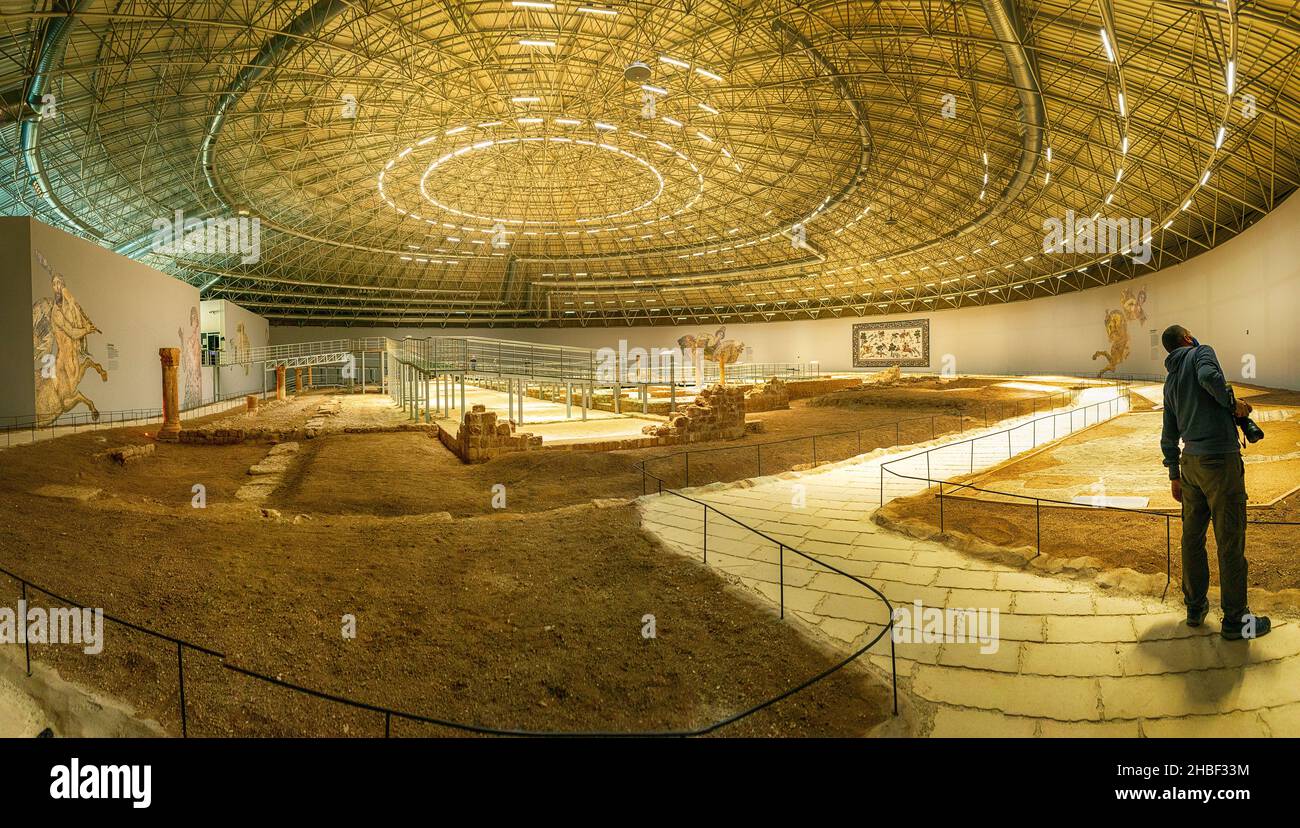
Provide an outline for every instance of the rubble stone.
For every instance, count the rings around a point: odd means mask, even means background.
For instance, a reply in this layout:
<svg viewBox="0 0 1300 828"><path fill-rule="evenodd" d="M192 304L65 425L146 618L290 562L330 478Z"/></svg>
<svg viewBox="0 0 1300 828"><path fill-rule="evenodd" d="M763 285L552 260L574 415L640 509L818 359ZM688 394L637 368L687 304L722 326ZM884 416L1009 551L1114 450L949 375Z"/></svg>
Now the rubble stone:
<svg viewBox="0 0 1300 828"><path fill-rule="evenodd" d="M444 429L438 431L442 442L466 463L479 463L486 462L496 456L505 453L538 449L542 447L542 436L525 433L517 433L515 423L509 420L499 420L497 412L487 411L485 406L476 404L464 414L455 435Z"/></svg>
<svg viewBox="0 0 1300 828"><path fill-rule="evenodd" d="M746 411L753 412L785 409L789 409L790 393L786 381L773 377L760 386L752 387L745 392L745 403Z"/></svg>

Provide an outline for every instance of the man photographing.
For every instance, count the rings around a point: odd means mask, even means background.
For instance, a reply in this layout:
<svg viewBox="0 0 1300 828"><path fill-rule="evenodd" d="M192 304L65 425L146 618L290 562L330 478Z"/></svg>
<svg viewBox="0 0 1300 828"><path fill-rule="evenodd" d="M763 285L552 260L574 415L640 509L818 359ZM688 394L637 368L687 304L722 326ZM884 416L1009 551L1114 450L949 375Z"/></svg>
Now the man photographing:
<svg viewBox="0 0 1300 828"><path fill-rule="evenodd" d="M1247 497L1236 420L1250 415L1251 405L1236 400L1212 348L1200 344L1184 326L1172 325L1163 332L1162 343L1167 351L1161 448L1170 474L1172 497L1182 505L1182 587L1189 626L1199 627L1208 613L1209 572L1206 545L1208 523L1213 523L1219 563L1223 638L1234 640L1262 637L1272 629L1269 617L1252 615L1247 605L1247 561L1244 553Z"/></svg>

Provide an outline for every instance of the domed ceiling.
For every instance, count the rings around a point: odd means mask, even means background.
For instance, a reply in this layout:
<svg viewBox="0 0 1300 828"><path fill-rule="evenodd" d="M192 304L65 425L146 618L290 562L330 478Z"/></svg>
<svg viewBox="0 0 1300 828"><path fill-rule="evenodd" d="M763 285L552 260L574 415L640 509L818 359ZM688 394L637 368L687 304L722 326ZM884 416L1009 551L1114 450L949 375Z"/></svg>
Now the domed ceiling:
<svg viewBox="0 0 1300 828"><path fill-rule="evenodd" d="M22 3L0 0L0 214L33 216L112 247L283 324L489 326L668 324L861 316L1016 301L1109 283L1175 264L1232 237L1280 202L1300 183L1300 12L1288 2L663 2L99 2ZM178 214L187 219L257 219L258 253L160 250L153 228ZM1150 225L1124 252L1044 252L1046 222L1076 217L1145 218Z"/></svg>

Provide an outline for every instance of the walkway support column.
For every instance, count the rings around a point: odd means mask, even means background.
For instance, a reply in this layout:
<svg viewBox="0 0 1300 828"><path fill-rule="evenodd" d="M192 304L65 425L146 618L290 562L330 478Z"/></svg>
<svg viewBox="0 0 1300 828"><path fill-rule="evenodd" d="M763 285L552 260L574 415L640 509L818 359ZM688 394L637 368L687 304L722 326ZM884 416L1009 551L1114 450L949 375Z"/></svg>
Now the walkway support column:
<svg viewBox="0 0 1300 828"><path fill-rule="evenodd" d="M670 412L676 412L676 377L675 368L676 362L675 358L670 358Z"/></svg>
<svg viewBox="0 0 1300 828"><path fill-rule="evenodd" d="M177 372L180 360L180 348L159 348L159 354L162 371L163 423L157 435L157 440L161 442L178 442L181 429L179 414L179 401Z"/></svg>

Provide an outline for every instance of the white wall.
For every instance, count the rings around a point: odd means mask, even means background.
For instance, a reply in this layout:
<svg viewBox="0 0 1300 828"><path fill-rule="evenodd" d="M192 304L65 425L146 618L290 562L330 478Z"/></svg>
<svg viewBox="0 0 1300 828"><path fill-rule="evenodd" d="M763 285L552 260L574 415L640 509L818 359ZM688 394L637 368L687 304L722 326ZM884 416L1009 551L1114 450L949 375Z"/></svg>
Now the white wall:
<svg viewBox="0 0 1300 828"><path fill-rule="evenodd" d="M266 319L232 302L217 299L221 305L222 334L224 338L223 349L230 350L245 348L261 348L270 344L269 324ZM246 366L231 366L220 368L219 387L222 396L263 391L262 364L251 364ZM274 379L270 378L269 385L274 389Z"/></svg>
<svg viewBox="0 0 1300 828"><path fill-rule="evenodd" d="M187 405L186 369L192 368L193 385L189 395L196 403L202 396L197 333L199 290L149 267L57 229L27 218L0 219L27 223L31 243L16 253L28 266L30 292L24 336L32 339L32 305L53 296L51 271L62 276L67 292L98 330L82 340L89 357L109 374L106 382L93 368L87 370L76 388L101 411L161 408L161 368L158 351L163 347L182 347L181 406ZM41 381L38 358L35 376L29 375L26 382L37 386L36 405L42 407ZM84 402L78 402L66 411L71 414L90 410ZM65 407L59 395L55 411Z"/></svg>
<svg viewBox="0 0 1300 828"><path fill-rule="evenodd" d="M851 370L851 333L854 322L923 318L931 319L931 369L939 370L944 354L952 354L958 373L1096 372L1105 362L1090 359L1094 351L1109 349L1105 323L1107 311L1120 308L1121 291L1146 291L1146 322L1128 321L1131 354L1119 367L1119 373L1163 375L1163 350L1151 354L1149 333L1179 322L1216 349L1230 378L1243 380L1242 361L1249 354L1255 358L1257 373L1252 381L1271 386L1300 388L1300 197L1293 197L1234 239L1191 260L1158 273L1110 286L1009 304L917 314L727 325L727 336L752 346L752 362L819 362L824 370ZM473 335L597 348L616 347L622 338L632 347L670 347L685 333L717 329L715 324L685 326L586 328L361 328L273 326L273 343L381 335L394 336Z"/></svg>

